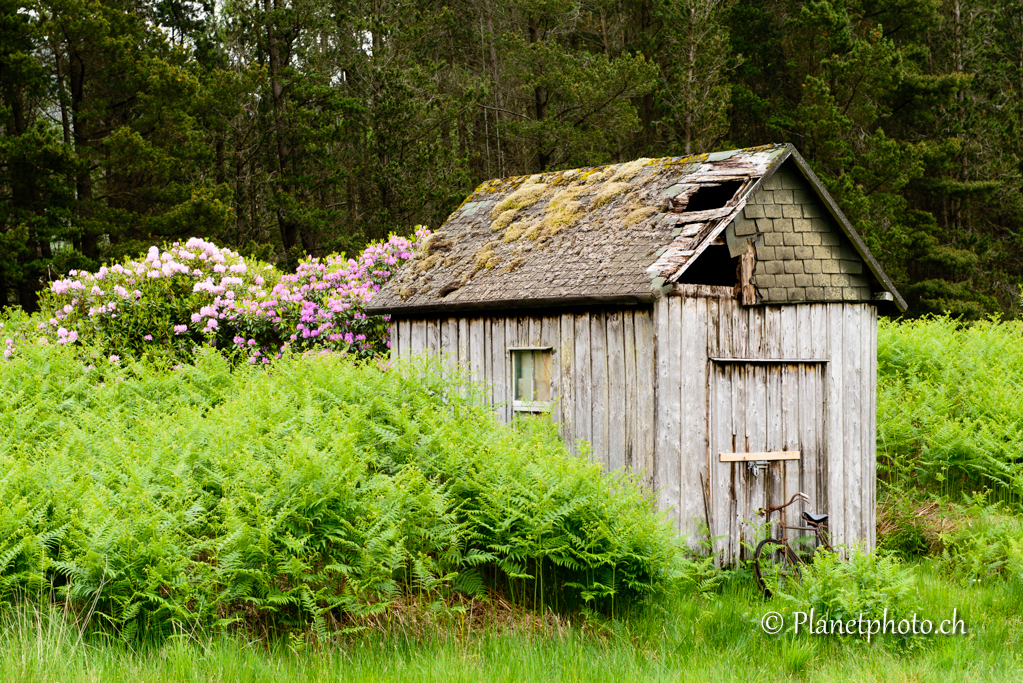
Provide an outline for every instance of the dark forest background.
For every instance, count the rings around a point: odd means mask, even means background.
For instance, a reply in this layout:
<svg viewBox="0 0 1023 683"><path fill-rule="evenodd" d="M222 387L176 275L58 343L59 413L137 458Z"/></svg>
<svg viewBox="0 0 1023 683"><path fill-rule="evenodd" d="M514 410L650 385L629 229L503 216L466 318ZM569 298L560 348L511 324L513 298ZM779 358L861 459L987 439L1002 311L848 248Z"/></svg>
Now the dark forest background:
<svg viewBox="0 0 1023 683"><path fill-rule="evenodd" d="M478 182L490 178L627 160L792 141L813 166L912 305L911 314L948 310L972 319L993 312L1018 314L1023 257L1023 6L1019 0L453 0L448 3L380 0L37 0L0 0L0 302L34 309L39 287L70 269L88 269L164 240L198 235L289 268L303 255L347 251L422 223L436 228Z"/></svg>

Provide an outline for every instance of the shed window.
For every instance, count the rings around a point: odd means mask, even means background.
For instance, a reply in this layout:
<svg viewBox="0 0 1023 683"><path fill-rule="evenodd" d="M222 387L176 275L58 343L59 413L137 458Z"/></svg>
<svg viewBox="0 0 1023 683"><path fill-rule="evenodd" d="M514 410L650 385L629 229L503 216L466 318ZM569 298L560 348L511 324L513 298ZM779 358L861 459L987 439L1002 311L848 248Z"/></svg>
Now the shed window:
<svg viewBox="0 0 1023 683"><path fill-rule="evenodd" d="M513 411L540 412L548 409L551 405L552 359L551 349L511 349L513 376Z"/></svg>

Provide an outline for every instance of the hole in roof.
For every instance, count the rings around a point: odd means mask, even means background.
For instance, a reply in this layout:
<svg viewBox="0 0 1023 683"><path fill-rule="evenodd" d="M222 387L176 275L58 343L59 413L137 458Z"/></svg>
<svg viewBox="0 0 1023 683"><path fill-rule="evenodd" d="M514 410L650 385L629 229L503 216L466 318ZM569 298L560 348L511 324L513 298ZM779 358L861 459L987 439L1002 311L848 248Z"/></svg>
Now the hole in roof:
<svg viewBox="0 0 1023 683"><path fill-rule="evenodd" d="M721 286L735 286L738 281L738 267L739 257L731 258L727 245L716 245L712 244L707 247L685 271L679 279L679 283Z"/></svg>
<svg viewBox="0 0 1023 683"><path fill-rule="evenodd" d="M702 185L690 197L684 212L695 212L721 208L727 205L733 198L742 185L743 181L726 181L719 184L710 184Z"/></svg>

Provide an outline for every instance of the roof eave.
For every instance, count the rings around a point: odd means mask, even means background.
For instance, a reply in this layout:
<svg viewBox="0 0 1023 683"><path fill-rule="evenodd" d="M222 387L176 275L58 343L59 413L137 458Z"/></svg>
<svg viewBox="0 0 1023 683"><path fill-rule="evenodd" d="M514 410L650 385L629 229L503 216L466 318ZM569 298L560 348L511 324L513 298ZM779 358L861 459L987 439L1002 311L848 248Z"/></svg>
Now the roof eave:
<svg viewBox="0 0 1023 683"><path fill-rule="evenodd" d="M455 314L476 312L581 307L598 305L607 306L651 304L656 296L652 293L647 295L636 294L599 297L589 296L579 296L460 302L439 302L435 304L391 305L374 306L371 299L365 310L370 315L390 315L394 317L416 317L447 313Z"/></svg>

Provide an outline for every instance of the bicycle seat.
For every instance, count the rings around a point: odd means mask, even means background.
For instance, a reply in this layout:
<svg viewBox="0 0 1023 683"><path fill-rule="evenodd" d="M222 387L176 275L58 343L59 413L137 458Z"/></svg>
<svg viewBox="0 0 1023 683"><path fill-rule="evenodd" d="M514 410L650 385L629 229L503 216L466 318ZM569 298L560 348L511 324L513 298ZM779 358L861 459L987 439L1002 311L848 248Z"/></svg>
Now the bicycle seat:
<svg viewBox="0 0 1023 683"><path fill-rule="evenodd" d="M804 510L803 517L809 522L815 524L821 524L827 522L828 518L828 514L817 514L805 511Z"/></svg>

